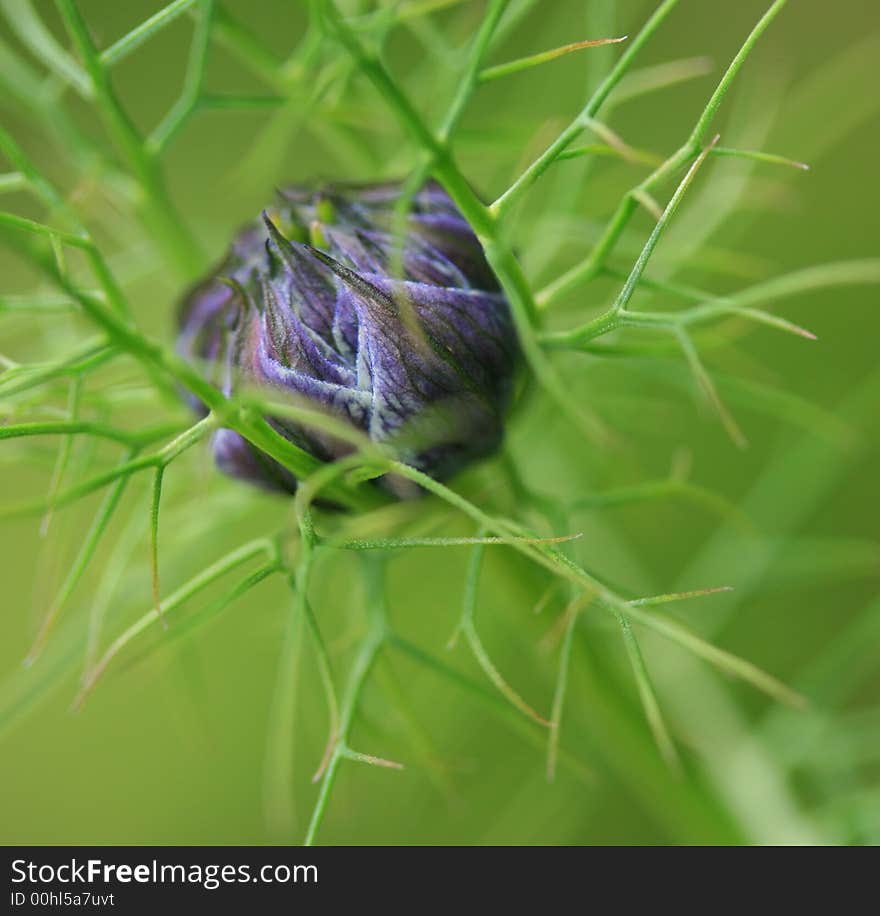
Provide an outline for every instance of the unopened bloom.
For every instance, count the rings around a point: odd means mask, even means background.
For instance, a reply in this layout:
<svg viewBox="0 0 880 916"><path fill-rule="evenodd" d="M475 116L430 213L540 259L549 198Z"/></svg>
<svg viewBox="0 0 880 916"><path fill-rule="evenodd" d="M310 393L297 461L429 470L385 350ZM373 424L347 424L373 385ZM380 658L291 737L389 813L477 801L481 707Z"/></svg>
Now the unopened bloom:
<svg viewBox="0 0 880 916"><path fill-rule="evenodd" d="M332 185L317 189L297 187L279 192L276 204L238 234L222 264L188 295L181 310L179 348L185 356L202 362L227 396L246 385L270 389L273 402L288 397L346 420L398 458L440 480L498 448L518 350L509 308L472 229L440 186L430 181L413 197L405 219L395 209L403 192L399 184L360 186ZM289 472L231 430L219 430L212 443L217 463L224 472L272 488L292 491L297 483ZM287 419L268 418L279 433L324 462L351 451L351 445Z"/></svg>

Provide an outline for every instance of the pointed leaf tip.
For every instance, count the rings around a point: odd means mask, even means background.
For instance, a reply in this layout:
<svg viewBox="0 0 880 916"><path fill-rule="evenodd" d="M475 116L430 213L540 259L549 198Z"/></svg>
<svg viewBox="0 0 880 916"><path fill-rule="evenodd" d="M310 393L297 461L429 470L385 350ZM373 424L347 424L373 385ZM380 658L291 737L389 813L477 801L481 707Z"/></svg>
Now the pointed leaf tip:
<svg viewBox="0 0 880 916"><path fill-rule="evenodd" d="M392 300L380 289L363 278L360 274L344 265L325 252L305 242L299 246L327 267L348 286L356 292L373 301L379 301L387 304Z"/></svg>
<svg viewBox="0 0 880 916"><path fill-rule="evenodd" d="M276 243L281 248L285 248L285 243L289 245L289 240L282 234L270 215L267 209L261 210L261 217L272 241Z"/></svg>
<svg viewBox="0 0 880 916"><path fill-rule="evenodd" d="M262 213L262 218L269 235L269 243L280 258L289 269L295 273L302 268L306 260L304 256L305 252L314 255L320 252L307 243L288 238L284 235L265 209Z"/></svg>

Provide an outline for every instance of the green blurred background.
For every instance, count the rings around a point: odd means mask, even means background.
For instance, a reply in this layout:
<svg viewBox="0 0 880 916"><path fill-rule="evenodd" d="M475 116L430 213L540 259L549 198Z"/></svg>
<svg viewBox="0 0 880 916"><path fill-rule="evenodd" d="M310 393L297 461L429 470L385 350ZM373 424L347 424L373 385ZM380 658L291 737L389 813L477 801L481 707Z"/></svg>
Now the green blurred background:
<svg viewBox="0 0 880 916"><path fill-rule="evenodd" d="M686 777L669 773L651 742L616 630L594 610L577 635L561 740L569 763L547 782L543 747L492 708L404 657L389 652L367 688L352 743L359 750L405 763L402 772L344 764L319 838L326 843L880 843L880 553L878 463L880 396L877 292L865 284L802 294L767 306L817 333L813 343L760 328L705 356L750 445L739 451L699 402L681 358L567 357L558 361L574 399L591 406L619 436L612 448L586 442L538 395L512 421L508 450L529 484L555 495L564 507L587 494L664 478L676 457L692 462L692 481L720 496L734 511L672 497L572 514L578 559L634 596L728 584L736 589L674 610L701 634L802 689L812 703L807 711L787 710L646 633L643 648L687 765ZM145 481L134 487L42 658L28 671L21 667L40 617L67 570L99 503L95 498L58 513L44 539L34 517L2 522L2 560L0 838L3 843L252 844L301 841L316 794L311 779L326 740L326 710L312 656L304 651L291 736L290 787L266 779L267 739L285 745L269 716L290 595L282 581L271 579L184 640L157 632L108 673L80 713L71 714L89 611L99 599L111 610L103 642L150 606ZM872 1L792 0L751 56L716 122L724 145L763 149L809 162L810 172L721 158L706 165L649 271L724 293L809 265L877 257L880 225L877 191L880 13ZM259 211L278 184L311 178L368 179L405 174L416 156L368 85L356 77L335 82L318 108L304 113L301 88L281 110L199 113L175 139L165 160L172 196L211 258L219 257L236 226ZM485 86L467 112L456 152L465 172L485 196L493 198L564 125L620 51L614 47L587 50ZM638 67L704 57L706 73L613 110L609 122L631 145L667 154L685 138L724 68L767 5L761 1L685 0L639 58ZM117 211L99 176L79 166L7 81L0 102L3 123L56 182L86 209L147 331L170 340L176 300L187 279L174 273L137 222ZM287 504L220 479L202 452L169 471L160 545L163 589L169 591L229 548L290 521ZM490 548L478 605L481 635L501 671L539 711L551 708L564 595L555 593L535 615L550 579L511 550ZM622 193L646 173L635 165L604 159L559 163L533 191L516 227L516 246L536 288L582 257ZM480 683L485 679L464 648L444 649L459 612L467 550L406 551L391 558L389 600L395 630ZM455 54L477 27L485 4L468 0L394 28L385 51L393 71L429 116L441 113L457 76ZM640 0L540 0L506 31L489 58L493 64L586 37L635 33L654 5ZM119 66L115 86L138 127L148 131L174 101L183 76L193 21L185 15ZM347 556L327 555L319 563L312 600L342 676L362 625L358 564ZM222 5L282 59L304 33L305 10L292 0L226 0ZM24 363L62 351L82 321L4 317L0 352ZM3 502L45 494L55 452L51 443L3 443ZM79 0L99 47L106 45L159 8L153 0ZM233 54L217 46L207 73L211 92L267 92ZM566 297L549 320L561 328L584 320L607 304L616 287L604 280ZM37 281L15 255L0 249L4 294L31 291ZM476 501L504 485L497 462L456 483ZM642 212L623 239L613 264L627 270L652 225ZM70 117L106 147L95 113L68 91ZM115 592L101 575L126 537L135 545ZM1 44L37 73L41 67L2 17ZM468 534L468 525L426 500L440 533ZM328 47L307 83L344 64L344 52ZM67 42L51 2L32 4L63 43ZM26 195L8 195L3 209L38 215ZM133 365L111 378L123 394L139 380ZM639 295L636 308L676 304ZM150 412L133 400L135 423Z"/></svg>

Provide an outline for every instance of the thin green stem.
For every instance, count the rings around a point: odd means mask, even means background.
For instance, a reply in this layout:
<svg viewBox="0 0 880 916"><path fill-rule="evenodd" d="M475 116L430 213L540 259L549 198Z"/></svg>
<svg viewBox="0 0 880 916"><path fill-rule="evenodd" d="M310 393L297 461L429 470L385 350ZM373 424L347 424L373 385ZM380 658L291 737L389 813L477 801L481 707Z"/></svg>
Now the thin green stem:
<svg viewBox="0 0 880 916"><path fill-rule="evenodd" d="M123 108L114 90L109 76L74 0L56 0L59 11L74 44L82 59L89 77L94 95L109 130L143 189L148 215L155 226L166 253L185 275L190 275L202 262L202 256L194 239L186 229L169 196L156 160L148 152L135 126Z"/></svg>
<svg viewBox="0 0 880 916"><path fill-rule="evenodd" d="M53 498L59 489L64 478L72 450L74 438L72 435L65 435L61 444L53 471L48 491L48 502L51 504ZM68 398L67 415L74 422L78 419L82 390L82 377L78 375L72 378ZM52 517L51 508L44 514L40 528L40 537L45 537L48 532Z"/></svg>
<svg viewBox="0 0 880 916"><path fill-rule="evenodd" d="M619 326L623 314L637 287L647 265L661 237L679 206L691 182L710 151L709 145L692 164L677 188L651 233L617 297L607 311L587 324L573 330L544 336L541 341L548 346L576 347L612 330Z"/></svg>
<svg viewBox="0 0 880 916"><path fill-rule="evenodd" d="M484 58L488 50L499 21L509 4L509 0L491 0L469 51L467 65L457 85L457 90L438 134L439 141L444 145L448 144L478 84L484 77L480 70Z"/></svg>
<svg viewBox="0 0 880 916"><path fill-rule="evenodd" d="M182 433L162 448L153 454L131 458L108 470L95 475L56 494L51 501L39 501L6 508L0 513L0 517L12 517L64 506L121 479L127 479L137 472L149 468L164 468L187 449L199 442L216 427L215 419L209 415ZM140 444L133 451L139 451Z"/></svg>
<svg viewBox="0 0 880 916"><path fill-rule="evenodd" d="M554 60L571 53L583 49L619 43L626 40L626 36L614 38L586 40L576 42L486 68L479 73L479 81L484 82L511 75Z"/></svg>
<svg viewBox="0 0 880 916"><path fill-rule="evenodd" d="M202 571L162 601L161 606L161 613L166 616L196 594L201 591L233 569L261 554L266 554L271 560L275 554L275 544L264 537L242 545ZM159 619L160 611L154 608L147 612L115 639L85 677L80 691L74 702L74 707L79 707L116 656L133 640Z"/></svg>
<svg viewBox="0 0 880 916"><path fill-rule="evenodd" d="M1 6L9 25L21 42L27 48L55 74L66 83L70 84L83 98L90 99L94 93L88 75L58 42L34 9L30 0L2 0Z"/></svg>
<svg viewBox="0 0 880 916"><path fill-rule="evenodd" d="M154 603L156 611L161 616L161 597L159 573L158 552L159 518L163 481L166 465L161 464L155 468L151 497L150 520L150 554L151 580Z"/></svg>
<svg viewBox="0 0 880 916"><path fill-rule="evenodd" d="M294 807L291 788L295 748L294 736L297 707L304 618L303 613L305 580L295 586L288 575L288 581L293 587L289 609L286 615L269 710L265 754L263 796L266 821L274 833L286 839L292 828L291 820ZM301 555L297 574L302 580L308 576L308 570Z"/></svg>
<svg viewBox="0 0 880 916"><path fill-rule="evenodd" d="M579 284L593 279L602 269L636 209L641 195L648 194L699 155L715 115L732 83L757 41L785 4L786 0L777 0L755 26L737 53L703 109L686 142L649 176L629 191L622 200L588 258L565 273L537 294L536 299L540 308L545 308Z"/></svg>
<svg viewBox="0 0 880 916"><path fill-rule="evenodd" d="M26 660L27 665L33 663L44 647L47 639L59 616L86 570L118 506L130 478L126 475L117 478L104 500L94 520L82 546L57 595L44 616Z"/></svg>
<svg viewBox="0 0 880 916"><path fill-rule="evenodd" d="M250 29L231 15L222 4L217 7L214 18L216 38L219 44L223 45L238 58L255 74L269 85L279 87L284 81L280 79L284 61L271 49Z"/></svg>
<svg viewBox="0 0 880 916"><path fill-rule="evenodd" d="M463 635L476 661L492 683L512 706L532 720L543 726L549 725L547 720L538 713L513 689L500 672L484 647L476 629L476 612L479 582L485 545L479 542L472 550L465 581L461 615L448 645L449 648L453 647L459 635Z"/></svg>
<svg viewBox="0 0 880 916"><path fill-rule="evenodd" d="M777 699L797 705L803 703L800 697L779 681L748 663L724 652L672 621L647 612L625 600L553 546L523 542L513 542L513 548L565 580L571 582L609 611L613 608L629 616L632 620L669 638L726 671L733 673ZM505 520L493 517L448 487L417 470L399 462L390 462L390 467L398 474L417 483L459 510L488 531L493 531L501 535L515 535L520 533Z"/></svg>
<svg viewBox="0 0 880 916"><path fill-rule="evenodd" d="M540 177L555 160L583 130L585 119L593 119L609 95L622 79L643 47L656 32L675 7L679 0L665 0L649 19L635 38L629 43L615 66L587 102L581 111L545 150L521 174L516 180L491 206L492 213L502 216Z"/></svg>
<svg viewBox="0 0 880 916"><path fill-rule="evenodd" d="M104 50L99 55L100 63L106 67L111 67L126 57L161 30L169 25L200 0L174 0L172 2L144 21Z"/></svg>
<svg viewBox="0 0 880 916"><path fill-rule="evenodd" d="M189 59L182 89L180 95L167 114L146 141L145 148L151 156L157 156L165 150L172 139L197 109L207 65L215 6L214 0L200 0L201 13L197 21L192 40Z"/></svg>
<svg viewBox="0 0 880 916"><path fill-rule="evenodd" d="M98 422L82 420L68 420L66 421L46 421L17 424L9 426L0 426L0 440L34 436L59 435L67 437L82 434L118 442L130 446L144 447L180 429L180 424L168 424L138 431L129 431Z"/></svg>
<svg viewBox="0 0 880 916"><path fill-rule="evenodd" d="M548 781L552 782L555 778L559 756L559 746L561 726L568 686L571 655L574 635L582 602L576 601L566 610L566 623L560 650L560 660L551 708L547 749L546 773Z"/></svg>
<svg viewBox="0 0 880 916"><path fill-rule="evenodd" d="M367 565L367 592L366 596L369 628L354 660L341 706L338 734L321 782L318 795L304 842L305 847L314 845L326 812L331 792L342 760L353 755L348 745L359 700L370 673L386 641L387 626L382 568L380 564ZM376 762L375 758L364 760L363 755L356 755L363 762Z"/></svg>
<svg viewBox="0 0 880 916"><path fill-rule="evenodd" d="M613 612L620 628L627 654L633 673L644 712L655 741L662 756L669 767L675 771L680 771L680 762L675 745L664 719L639 643L625 614L614 608Z"/></svg>
<svg viewBox="0 0 880 916"><path fill-rule="evenodd" d="M694 149L704 143L716 114L739 71L759 39L786 4L787 0L775 0L755 26L742 45L725 72L701 114L688 140L688 145Z"/></svg>

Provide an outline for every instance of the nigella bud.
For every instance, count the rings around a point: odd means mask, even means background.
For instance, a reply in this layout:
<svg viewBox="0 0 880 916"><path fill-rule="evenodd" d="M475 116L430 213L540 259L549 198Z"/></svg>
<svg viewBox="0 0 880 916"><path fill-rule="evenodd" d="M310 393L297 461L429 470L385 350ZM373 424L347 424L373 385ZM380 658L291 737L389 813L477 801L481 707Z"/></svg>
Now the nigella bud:
<svg viewBox="0 0 880 916"><path fill-rule="evenodd" d="M202 365L225 394L256 385L269 391L274 402L287 397L344 419L399 459L441 480L471 461L495 451L501 439L518 350L509 308L473 231L443 189L432 180L413 196L406 216L398 212L403 190L399 184L294 188L279 192L277 203L237 236L224 262L186 297L180 315L179 350ZM269 488L293 491L297 483L288 471L231 430L219 430L212 442L217 463L223 471ZM352 446L315 429L270 416L269 420L282 435L324 462L350 452ZM409 492L402 482L387 478L380 483L402 497Z"/></svg>

